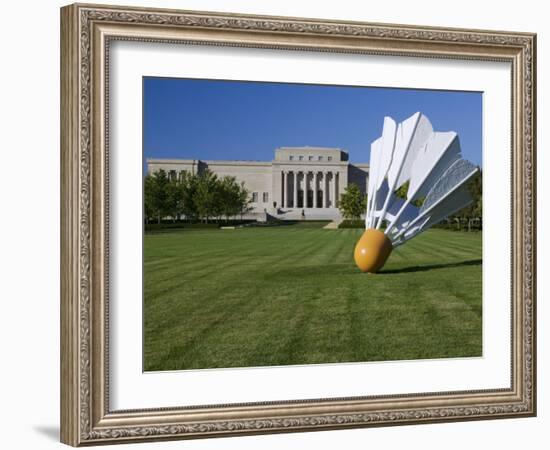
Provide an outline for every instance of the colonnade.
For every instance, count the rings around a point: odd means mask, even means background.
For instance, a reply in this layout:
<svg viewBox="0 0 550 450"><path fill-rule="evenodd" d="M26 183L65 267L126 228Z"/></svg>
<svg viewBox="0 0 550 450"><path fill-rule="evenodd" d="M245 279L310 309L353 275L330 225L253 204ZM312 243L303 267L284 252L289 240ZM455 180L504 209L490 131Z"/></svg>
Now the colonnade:
<svg viewBox="0 0 550 450"><path fill-rule="evenodd" d="M281 205L285 208L333 208L337 207L338 189L339 173L332 171L315 171L300 170L296 171L282 171ZM312 198L310 199L308 194L312 192Z"/></svg>

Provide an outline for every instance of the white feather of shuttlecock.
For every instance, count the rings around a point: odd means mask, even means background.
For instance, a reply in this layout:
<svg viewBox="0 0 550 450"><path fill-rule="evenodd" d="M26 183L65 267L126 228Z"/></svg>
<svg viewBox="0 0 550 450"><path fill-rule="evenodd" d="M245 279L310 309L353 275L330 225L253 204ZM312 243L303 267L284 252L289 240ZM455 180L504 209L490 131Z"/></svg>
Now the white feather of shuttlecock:
<svg viewBox="0 0 550 450"><path fill-rule="evenodd" d="M391 241L394 247L400 245L471 203L472 198L465 184L478 172L478 168L468 161L462 158L458 135L454 132L435 132L427 117L418 112L398 125L391 117L385 117L381 137L372 142L367 197L367 212L365 222L366 227L379 229L385 224L385 233ZM402 185L409 182L406 199L399 198L395 193ZM418 200L423 200L420 207L415 206Z"/></svg>

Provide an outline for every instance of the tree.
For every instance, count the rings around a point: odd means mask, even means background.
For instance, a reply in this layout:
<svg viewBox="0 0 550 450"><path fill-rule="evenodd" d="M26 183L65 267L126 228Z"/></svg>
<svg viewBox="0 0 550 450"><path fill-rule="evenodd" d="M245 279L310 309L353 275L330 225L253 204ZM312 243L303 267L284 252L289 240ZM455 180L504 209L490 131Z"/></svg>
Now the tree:
<svg viewBox="0 0 550 450"><path fill-rule="evenodd" d="M208 223L208 219L216 213L217 209L216 201L217 202L216 194L218 183L218 177L209 170L205 170L198 178L195 194L193 198L197 211L199 217Z"/></svg>
<svg viewBox="0 0 550 450"><path fill-rule="evenodd" d="M147 224L150 218L156 216L154 192L155 192L154 183L154 178L150 175L146 175L144 182L144 210L145 220Z"/></svg>
<svg viewBox="0 0 550 450"><path fill-rule="evenodd" d="M170 214L167 188L169 181L166 172L162 169L151 175L149 174L145 177L144 184L144 206L147 217L156 217L159 224L162 217Z"/></svg>
<svg viewBox="0 0 550 450"><path fill-rule="evenodd" d="M366 209L366 195L363 195L358 185L354 183L350 183L345 190L345 191L341 196L339 203L339 208L344 218L349 219L359 219Z"/></svg>
<svg viewBox="0 0 550 450"><path fill-rule="evenodd" d="M480 219L482 221L482 172L480 168L478 173L474 175L467 185L469 191L473 200L471 204L457 212L450 218L455 220L461 225L457 228L462 230L462 223L467 224L467 229L470 230L472 222L476 219ZM481 226L481 222L477 222L480 226Z"/></svg>
<svg viewBox="0 0 550 450"><path fill-rule="evenodd" d="M226 221L230 219L228 218L237 214L241 211L240 204L240 199L239 195L240 191L240 187L236 180L236 178L231 176L226 176L220 180L220 185L218 191L218 195L222 216L224 214Z"/></svg>
<svg viewBox="0 0 550 450"><path fill-rule="evenodd" d="M395 192L395 196L404 200L407 200L407 198L409 187L410 181L408 180L400 186ZM417 207L421 207L424 202L425 198L426 197L422 197L416 199L411 202L412 205Z"/></svg>
<svg viewBox="0 0 550 450"><path fill-rule="evenodd" d="M170 180L166 187L166 208L172 218L174 222L179 219L180 216L183 212L183 185L180 181L174 180Z"/></svg>
<svg viewBox="0 0 550 450"><path fill-rule="evenodd" d="M482 216L482 175L481 170L468 182L468 189L472 197L473 201L469 206L463 209L456 214L458 216L472 218L478 218Z"/></svg>
<svg viewBox="0 0 550 450"><path fill-rule="evenodd" d="M217 218L218 221L220 221L223 214L224 214L225 208L224 202L227 195L225 191L225 186L222 180L216 178L216 179L213 185L213 190L214 196L213 198L211 215Z"/></svg>
<svg viewBox="0 0 550 450"><path fill-rule="evenodd" d="M250 196L250 192L246 189L243 181L239 187L237 199L238 213L239 211L242 220L244 214L249 212L254 208L251 206L252 200Z"/></svg>
<svg viewBox="0 0 550 450"><path fill-rule="evenodd" d="M189 172L185 171L182 176L181 184L182 206L182 212L188 220L195 220L198 216L198 212L195 199L199 178L198 176Z"/></svg>

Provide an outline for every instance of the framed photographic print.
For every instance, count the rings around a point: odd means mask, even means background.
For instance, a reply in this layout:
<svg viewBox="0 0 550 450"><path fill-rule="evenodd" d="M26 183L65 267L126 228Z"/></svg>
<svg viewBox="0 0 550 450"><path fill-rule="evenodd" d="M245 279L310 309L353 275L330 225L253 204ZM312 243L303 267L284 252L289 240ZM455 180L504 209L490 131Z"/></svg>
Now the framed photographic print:
<svg viewBox="0 0 550 450"><path fill-rule="evenodd" d="M61 440L72 446L157 440L531 416L536 415L535 274L535 140L536 35L528 33L457 29L75 4L61 9L62 316L61 343Z"/></svg>

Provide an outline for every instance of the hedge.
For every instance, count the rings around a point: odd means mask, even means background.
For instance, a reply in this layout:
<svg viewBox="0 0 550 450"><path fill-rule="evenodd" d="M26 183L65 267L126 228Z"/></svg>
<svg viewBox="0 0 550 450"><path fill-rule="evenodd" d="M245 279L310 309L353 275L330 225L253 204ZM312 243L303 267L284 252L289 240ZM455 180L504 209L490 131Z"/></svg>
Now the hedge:
<svg viewBox="0 0 550 450"><path fill-rule="evenodd" d="M359 229L365 228L365 221L361 219L356 219L354 220L350 219L346 219L341 222L338 226L338 228L343 228L347 229L354 228L361 228Z"/></svg>

